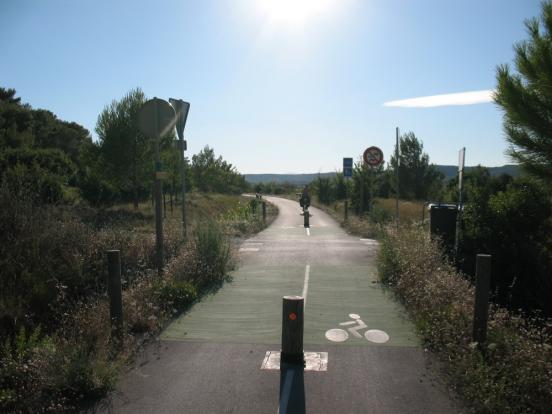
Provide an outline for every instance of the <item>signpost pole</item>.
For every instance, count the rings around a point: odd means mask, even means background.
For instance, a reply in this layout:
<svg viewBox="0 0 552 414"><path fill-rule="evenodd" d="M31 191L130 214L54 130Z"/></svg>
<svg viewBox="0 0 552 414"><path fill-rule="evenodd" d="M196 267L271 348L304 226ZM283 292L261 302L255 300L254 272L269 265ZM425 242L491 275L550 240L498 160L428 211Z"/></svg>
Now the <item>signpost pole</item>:
<svg viewBox="0 0 552 414"><path fill-rule="evenodd" d="M186 194L185 171L185 153L184 155L185 147L184 140L180 138L179 142L180 148L179 147L180 157L181 182L182 200L182 218L183 238L185 242L187 239L186 212L186 208L185 210L186 202Z"/></svg>
<svg viewBox="0 0 552 414"><path fill-rule="evenodd" d="M396 159L396 220L397 230L399 226L400 215L399 210L399 197L400 193L399 178L400 159L399 146L399 129L400 128L396 127L396 149L395 153Z"/></svg>
<svg viewBox="0 0 552 414"><path fill-rule="evenodd" d="M459 242L461 227L461 220L463 196L463 176L465 161L465 146L459 152L459 168L458 172L459 186L459 198L457 214L456 218L456 222L455 243L454 247L455 263L458 259Z"/></svg>
<svg viewBox="0 0 552 414"><path fill-rule="evenodd" d="M169 101L175 110L177 117L176 129L179 140L178 139L178 144L180 156L181 189L182 193L182 229L184 242L187 238L186 211L186 194L185 171L185 158L186 142L184 139L184 130L190 106L188 102L178 99L169 98Z"/></svg>
<svg viewBox="0 0 552 414"><path fill-rule="evenodd" d="M160 140L170 132L171 128L174 128L176 120L175 112L168 102L154 97L154 98L144 103L140 110L138 120L141 131L153 140L155 156L154 179L155 209L156 235L156 254L158 273L159 277L163 275L164 255L163 239L162 194L160 148Z"/></svg>
<svg viewBox="0 0 552 414"><path fill-rule="evenodd" d="M345 186L345 191L344 214L344 220L347 221L348 219L348 179L352 177L353 169L353 159L351 158L343 158L343 175Z"/></svg>
<svg viewBox="0 0 552 414"><path fill-rule="evenodd" d="M368 210L371 211L372 207L374 176L375 169L382 165L384 161L383 153L379 147L371 146L364 151L362 159L363 159L361 179L361 200L362 212L364 209L364 186L366 179L365 175L369 174L368 180L369 188L369 195ZM366 166L369 166L367 171Z"/></svg>
<svg viewBox="0 0 552 414"><path fill-rule="evenodd" d="M346 197L344 203L344 220L347 221L348 221L348 204L347 193L347 189L346 192Z"/></svg>
<svg viewBox="0 0 552 414"><path fill-rule="evenodd" d="M155 154L155 209L156 231L156 243L158 276L161 277L163 273L164 256L163 235L162 208L162 184L158 173L161 171L160 151L159 149L160 133L154 138ZM155 124L158 125L159 115L159 106L156 106L155 117Z"/></svg>
<svg viewBox="0 0 552 414"><path fill-rule="evenodd" d="M364 162L362 162L361 167L360 187L360 192L359 190L360 196L360 217L362 217L364 210L364 181L365 167Z"/></svg>

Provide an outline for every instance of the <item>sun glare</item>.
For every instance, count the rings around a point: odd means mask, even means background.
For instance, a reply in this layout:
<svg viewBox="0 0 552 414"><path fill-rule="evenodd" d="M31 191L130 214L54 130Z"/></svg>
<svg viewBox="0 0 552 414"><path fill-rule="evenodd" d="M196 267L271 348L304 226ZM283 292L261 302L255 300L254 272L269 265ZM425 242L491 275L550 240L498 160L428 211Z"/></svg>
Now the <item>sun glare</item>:
<svg viewBox="0 0 552 414"><path fill-rule="evenodd" d="M312 18L330 11L336 0L260 0L261 11L272 23L283 23L293 25L302 25Z"/></svg>

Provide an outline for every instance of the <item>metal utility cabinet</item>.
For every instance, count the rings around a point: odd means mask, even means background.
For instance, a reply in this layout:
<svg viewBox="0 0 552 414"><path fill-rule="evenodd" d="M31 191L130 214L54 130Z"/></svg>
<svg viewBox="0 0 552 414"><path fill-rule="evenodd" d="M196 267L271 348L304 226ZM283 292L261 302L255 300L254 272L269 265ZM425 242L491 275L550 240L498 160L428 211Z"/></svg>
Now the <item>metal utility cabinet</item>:
<svg viewBox="0 0 552 414"><path fill-rule="evenodd" d="M449 249L454 249L456 226L456 221L458 210L457 204L429 204L428 208L430 220L430 233L432 237L435 236L439 237L443 242L444 246Z"/></svg>

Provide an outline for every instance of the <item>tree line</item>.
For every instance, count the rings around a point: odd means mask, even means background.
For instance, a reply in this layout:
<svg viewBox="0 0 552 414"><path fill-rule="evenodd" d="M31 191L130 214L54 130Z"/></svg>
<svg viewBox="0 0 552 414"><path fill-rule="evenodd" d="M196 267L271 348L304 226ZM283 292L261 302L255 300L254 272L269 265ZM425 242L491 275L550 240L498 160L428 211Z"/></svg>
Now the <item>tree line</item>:
<svg viewBox="0 0 552 414"><path fill-rule="evenodd" d="M0 88L0 182L14 191L25 188L45 203L63 203L83 199L95 206L108 206L118 202L133 202L134 206L150 197L152 192L154 165L152 141L143 135L137 127L137 116L142 105L147 99L142 90L138 88L130 91L119 100L115 100L104 108L99 115L95 129L99 139L95 142L87 129L77 123L60 120L51 111L32 108L29 104L23 103L14 89ZM245 179L234 166L215 154L212 148L206 147L190 159L186 158L186 177L188 188L206 192L241 193L247 186ZM173 132L161 141L162 169L168 173L163 190L172 196L178 197L180 185L179 157Z"/></svg>
<svg viewBox="0 0 552 414"><path fill-rule="evenodd" d="M349 199L352 207L357 214L363 215L371 211L375 197L386 198L394 197L397 193L397 170L400 199L411 200L442 200L445 188L444 176L434 165L430 164L428 154L423 151L423 143L412 131L400 135L399 146L399 156L393 153L386 169L383 165L377 168L370 168L364 165L361 156L354 165L351 179L344 178L342 171L337 173L333 178L324 178L320 176L312 184L320 202L327 205L340 200Z"/></svg>

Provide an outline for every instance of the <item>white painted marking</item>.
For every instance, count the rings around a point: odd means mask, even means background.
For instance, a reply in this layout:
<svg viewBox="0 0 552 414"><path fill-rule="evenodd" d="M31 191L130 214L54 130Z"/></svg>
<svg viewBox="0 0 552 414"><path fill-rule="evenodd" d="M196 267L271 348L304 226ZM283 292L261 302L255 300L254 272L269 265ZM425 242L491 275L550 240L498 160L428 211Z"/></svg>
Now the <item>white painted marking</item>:
<svg viewBox="0 0 552 414"><path fill-rule="evenodd" d="M357 331L367 328L367 325L361 320L359 315L355 314L350 314L349 316L355 321L351 321L340 323L341 326L345 326L352 325L356 324L357 326L350 328L348 328L348 331L356 337L358 338L362 338L362 335Z"/></svg>
<svg viewBox="0 0 552 414"><path fill-rule="evenodd" d="M308 264L307 263L305 271L304 284L303 289L302 296L304 299L304 308L306 308L307 301L308 287L309 280L310 274L310 265Z"/></svg>
<svg viewBox="0 0 552 414"><path fill-rule="evenodd" d="M305 367L305 371L327 371L328 359L328 352L312 352L304 351ZM281 351L267 351L263 360L261 367L262 370L280 370Z"/></svg>
<svg viewBox="0 0 552 414"><path fill-rule="evenodd" d="M347 332L345 330L341 329L331 329L327 331L326 331L325 335L328 340L335 342L343 342L347 340L349 336Z"/></svg>
<svg viewBox="0 0 552 414"><path fill-rule="evenodd" d="M340 329L331 329L326 332L326 338L331 341L338 342L342 342L348 339L349 337L348 331L354 336L358 338L362 338L362 335L357 331L367 328L367 325L360 319L360 315L352 313L348 316L354 320L340 323L339 326L345 326L358 325L347 329L347 331ZM375 329L369 329L364 334L365 339L371 342L380 344L388 342L390 338L386 332Z"/></svg>
<svg viewBox="0 0 552 414"><path fill-rule="evenodd" d="M310 236L310 230L311 229L307 228L306 229L307 236Z"/></svg>
<svg viewBox="0 0 552 414"><path fill-rule="evenodd" d="M263 243L257 242L244 242L244 243L240 249L239 248L239 252L256 252L260 250L260 247L262 247Z"/></svg>
<svg viewBox="0 0 552 414"><path fill-rule="evenodd" d="M374 329L365 332L364 336L368 341L376 343L386 343L390 339L389 335L385 332L380 330Z"/></svg>

